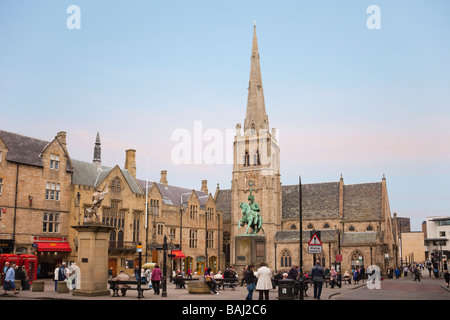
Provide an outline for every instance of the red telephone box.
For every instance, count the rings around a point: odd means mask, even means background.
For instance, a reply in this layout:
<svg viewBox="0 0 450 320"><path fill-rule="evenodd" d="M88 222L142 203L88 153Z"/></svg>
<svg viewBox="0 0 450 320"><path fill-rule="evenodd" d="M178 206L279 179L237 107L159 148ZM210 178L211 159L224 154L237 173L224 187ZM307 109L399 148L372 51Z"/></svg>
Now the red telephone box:
<svg viewBox="0 0 450 320"><path fill-rule="evenodd" d="M19 256L19 265L24 267L24 271L25 271L29 279L29 283L32 284L33 281L37 279L37 266L38 268L37 260L37 256L34 255L22 254L20 255Z"/></svg>
<svg viewBox="0 0 450 320"><path fill-rule="evenodd" d="M14 254L1 254L0 257L0 270L3 275L3 273L3 269L5 265L6 262L9 262L10 267L13 264L19 265L19 256ZM5 276L4 274L1 278L1 285L3 285Z"/></svg>

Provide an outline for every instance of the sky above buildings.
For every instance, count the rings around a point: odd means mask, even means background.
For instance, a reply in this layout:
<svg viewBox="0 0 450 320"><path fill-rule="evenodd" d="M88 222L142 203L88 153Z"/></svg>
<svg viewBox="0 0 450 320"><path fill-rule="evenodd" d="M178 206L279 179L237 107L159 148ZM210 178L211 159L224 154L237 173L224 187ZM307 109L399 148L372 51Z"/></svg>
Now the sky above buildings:
<svg viewBox="0 0 450 320"><path fill-rule="evenodd" d="M126 149L136 149L138 178L159 181L161 170L167 170L170 184L200 189L202 179L207 179L210 192L214 194L217 183L223 188L231 187L233 129L245 118L253 28L256 23L266 106L270 127L278 129L281 152L281 178L283 185L297 184L300 175L303 183L338 181L342 173L345 184L378 182L386 175L391 211L411 219L413 231L418 231L426 216L449 215L450 209L450 102L450 3L446 1L210 1L1 1L0 6L0 129L51 141L58 131L66 131L69 151L72 158L92 162L96 134L100 131L103 165L124 167ZM173 157L188 137L192 143L183 145L183 156L192 160L179 164ZM376 5L379 11L367 10L371 5Z"/></svg>

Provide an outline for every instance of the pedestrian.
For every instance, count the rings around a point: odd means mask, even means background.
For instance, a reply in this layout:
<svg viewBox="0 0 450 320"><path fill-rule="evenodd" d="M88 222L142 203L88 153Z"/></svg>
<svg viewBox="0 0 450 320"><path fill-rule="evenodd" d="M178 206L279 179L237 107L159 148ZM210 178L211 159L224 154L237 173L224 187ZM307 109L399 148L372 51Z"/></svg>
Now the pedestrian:
<svg viewBox="0 0 450 320"><path fill-rule="evenodd" d="M320 294L321 296L323 282L324 276L324 270L322 266L321 268L320 262L318 259L315 266L311 269L311 275L313 279L314 287L314 299L320 299Z"/></svg>
<svg viewBox="0 0 450 320"><path fill-rule="evenodd" d="M162 273L160 269L158 264L156 264L152 271L151 278L152 285L154 292L154 294L159 295L160 293L160 284L162 276Z"/></svg>
<svg viewBox="0 0 450 320"><path fill-rule="evenodd" d="M256 285L256 283L255 285L257 279L254 273L254 266L253 264L249 264L243 275L244 280L245 278L245 282L247 285L247 289L248 293L246 297L246 300L252 300L254 289L255 291Z"/></svg>
<svg viewBox="0 0 450 320"><path fill-rule="evenodd" d="M394 274L397 280L398 278L399 280L400 275L400 271L398 267L396 268L395 269Z"/></svg>
<svg viewBox="0 0 450 320"><path fill-rule="evenodd" d="M291 279L296 280L298 275L297 265L296 267L296 265L292 265L294 266L289 270L288 274L288 278Z"/></svg>
<svg viewBox="0 0 450 320"><path fill-rule="evenodd" d="M417 281L421 281L420 278L420 271L419 267L415 266L413 271L414 275L414 281L419 280Z"/></svg>
<svg viewBox="0 0 450 320"><path fill-rule="evenodd" d="M24 270L23 271L23 266L19 266L15 271L15 279L21 281L21 290L30 290L30 285L28 281L28 278Z"/></svg>
<svg viewBox="0 0 450 320"><path fill-rule="evenodd" d="M338 276L337 272L334 267L331 267L330 276L331 289L332 287L333 289L336 284L339 288L340 286L337 280L337 276Z"/></svg>
<svg viewBox="0 0 450 320"><path fill-rule="evenodd" d="M140 272L139 267L137 264L134 269L134 274L137 282L139 280L139 276Z"/></svg>
<svg viewBox="0 0 450 320"><path fill-rule="evenodd" d="M4 267L1 274L1 279L4 280L6 276L7 271L9 268L9 263L7 260L4 265Z"/></svg>
<svg viewBox="0 0 450 320"><path fill-rule="evenodd" d="M188 279L192 279L192 272L190 268L189 268L187 272L187 277Z"/></svg>
<svg viewBox="0 0 450 320"><path fill-rule="evenodd" d="M409 269L408 266L405 266L403 272L405 279L407 277Z"/></svg>
<svg viewBox="0 0 450 320"><path fill-rule="evenodd" d="M15 271L17 268L18 267L14 264L12 264L6 271L6 273L4 281L4 285L3 287L4 291L3 295L8 295L7 291L13 290L15 295L16 294L20 293L16 290L15 281Z"/></svg>
<svg viewBox="0 0 450 320"><path fill-rule="evenodd" d="M108 280L112 280L113 278L113 268L112 265L108 271Z"/></svg>
<svg viewBox="0 0 450 320"><path fill-rule="evenodd" d="M248 268L248 264L247 266L243 267L242 277L240 286L243 286L245 280L245 276L244 275Z"/></svg>
<svg viewBox="0 0 450 320"><path fill-rule="evenodd" d="M66 263L64 262L63 261L60 267L59 266L58 277L59 281L64 281L67 277L66 273L67 271L66 267Z"/></svg>
<svg viewBox="0 0 450 320"><path fill-rule="evenodd" d="M111 280L113 281L130 281L130 276L128 275L122 270L116 277ZM127 284L120 284L119 283L118 288L121 292L122 296L126 296L126 292L128 288L130 288L131 287Z"/></svg>
<svg viewBox="0 0 450 320"><path fill-rule="evenodd" d="M55 269L54 272L54 277L55 287L55 291L57 291L57 288L59 276L59 270L60 266L61 265L57 264Z"/></svg>
<svg viewBox="0 0 450 320"><path fill-rule="evenodd" d="M444 279L446 283L447 288L449 287L449 283L450 275L448 270L445 270L444 275Z"/></svg>
<svg viewBox="0 0 450 320"><path fill-rule="evenodd" d="M208 272L210 273L205 273L204 278L205 283L207 284L211 291L212 292L217 295L219 295L219 294L216 290L217 283L214 279L214 275L213 272Z"/></svg>
<svg viewBox="0 0 450 320"><path fill-rule="evenodd" d="M259 300L263 300L263 294L265 300L269 300L269 291L272 287L272 272L265 262L263 262L259 265L261 265L256 274L256 276L258 279L255 289L259 291Z"/></svg>

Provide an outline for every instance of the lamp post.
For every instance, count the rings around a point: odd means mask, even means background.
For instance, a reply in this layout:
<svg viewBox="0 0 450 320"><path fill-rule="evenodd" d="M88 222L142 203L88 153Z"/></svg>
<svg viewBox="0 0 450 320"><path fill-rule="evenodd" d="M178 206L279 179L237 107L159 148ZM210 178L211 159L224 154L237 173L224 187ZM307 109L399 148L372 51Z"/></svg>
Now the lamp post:
<svg viewBox="0 0 450 320"><path fill-rule="evenodd" d="M299 251L300 265L299 263L300 269L300 300L304 300L303 281L303 254L302 245L303 235L302 228L303 230L302 223L302 189L301 178L299 175Z"/></svg>
<svg viewBox="0 0 450 320"><path fill-rule="evenodd" d="M167 282L167 276L166 257L168 246L167 240L167 236L165 235L164 234L163 253L163 272L162 291L162 297L167 297L166 284L167 286L166 280Z"/></svg>

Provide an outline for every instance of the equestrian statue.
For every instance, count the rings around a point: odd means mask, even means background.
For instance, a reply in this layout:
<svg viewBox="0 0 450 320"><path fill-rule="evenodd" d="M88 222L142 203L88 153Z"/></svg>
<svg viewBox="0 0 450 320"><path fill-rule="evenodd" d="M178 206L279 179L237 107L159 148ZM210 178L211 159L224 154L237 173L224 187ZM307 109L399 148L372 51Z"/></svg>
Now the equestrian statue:
<svg viewBox="0 0 450 320"><path fill-rule="evenodd" d="M260 214L260 207L258 203L254 201L254 196L252 193L252 189L250 189L250 194L248 197L249 203L240 203L239 206L242 210L242 214L243 214L242 218L238 221L238 229L246 224L248 225L244 234L248 234L249 228L251 228L254 230L249 234L257 234L261 229L264 233L264 229L262 227L262 222L263 224L262 218Z"/></svg>

